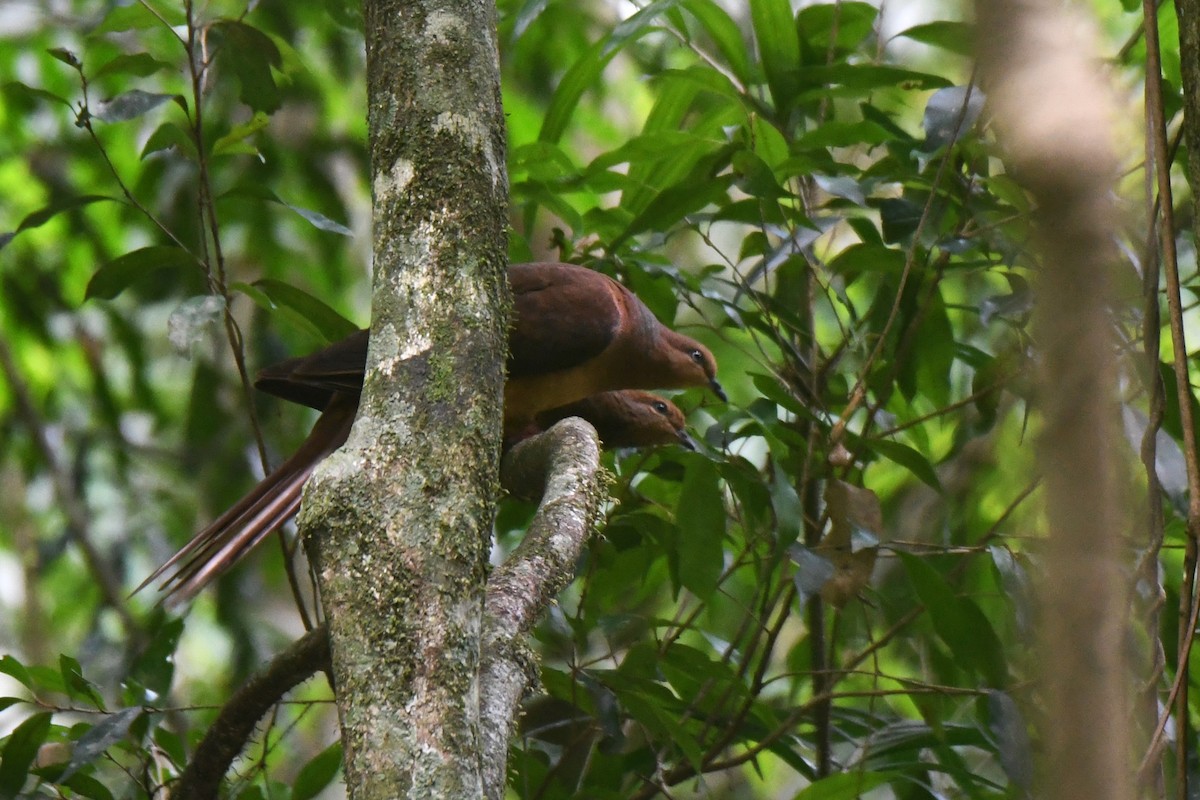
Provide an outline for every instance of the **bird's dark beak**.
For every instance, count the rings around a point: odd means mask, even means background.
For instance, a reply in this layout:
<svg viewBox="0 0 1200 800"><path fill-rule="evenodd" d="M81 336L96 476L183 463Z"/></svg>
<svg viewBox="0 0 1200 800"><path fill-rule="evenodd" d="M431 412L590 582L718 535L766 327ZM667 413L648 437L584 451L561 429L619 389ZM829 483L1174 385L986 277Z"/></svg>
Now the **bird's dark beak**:
<svg viewBox="0 0 1200 800"><path fill-rule="evenodd" d="M722 401L727 401L727 396L723 388L717 380L716 378L710 379L710 387L714 394Z"/></svg>
<svg viewBox="0 0 1200 800"><path fill-rule="evenodd" d="M698 451L698 446L694 439L690 436L686 430L678 430L677 435L680 445L691 451Z"/></svg>

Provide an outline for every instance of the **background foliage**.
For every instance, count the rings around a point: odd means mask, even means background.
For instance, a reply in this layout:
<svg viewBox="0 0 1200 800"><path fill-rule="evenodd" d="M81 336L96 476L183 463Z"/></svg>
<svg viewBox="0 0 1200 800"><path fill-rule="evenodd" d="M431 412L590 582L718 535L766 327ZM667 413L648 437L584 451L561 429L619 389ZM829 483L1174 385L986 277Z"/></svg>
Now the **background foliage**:
<svg viewBox="0 0 1200 800"><path fill-rule="evenodd" d="M880 9L859 1L791 6L787 0L660 0L640 5L570 0L501 0L500 41L508 118L513 260L564 259L618 275L664 320L712 345L732 400L726 405L693 391L677 396L706 445L697 455L672 449L611 455L616 480L603 532L537 633L545 695L530 701L509 767L512 796L833 797L1021 796L1030 783L1030 574L1036 571L1037 489L1029 443L1038 421L1028 382L1031 253L1027 250L1026 202L988 130L981 89L971 86L971 27L959 9ZM267 547L179 616L130 589L305 435L309 414L254 395L243 378L262 364L315 348L367 320L370 252L362 37L356 4L99 2L67 0L0 9L0 186L2 313L0 317L0 505L2 689L0 795L149 796L177 773L220 702L265 658L303 631L278 553ZM312 680L274 714L234 775L233 796L311 797L337 777L336 723L324 681ZM1171 390L1159 442L1165 516L1165 594L1177 596L1185 487ZM1137 7L1103 6L1114 78L1135 87L1145 60ZM1125 422L1135 449L1148 423L1140 373L1141 314L1114 313L1128 349ZM1179 53L1170 5L1161 14L1168 115L1180 109ZM1113 233L1130 255L1122 285L1135 304L1145 225ZM496 526L501 551L519 537L531 509L506 499ZM1159 557L1153 524L1138 519L1129 564ZM1171 675L1143 643L1139 666L1150 694ZM1130 217L1138 217L1142 150L1129 146ZM1175 620L1162 623L1168 665L1174 662Z"/></svg>

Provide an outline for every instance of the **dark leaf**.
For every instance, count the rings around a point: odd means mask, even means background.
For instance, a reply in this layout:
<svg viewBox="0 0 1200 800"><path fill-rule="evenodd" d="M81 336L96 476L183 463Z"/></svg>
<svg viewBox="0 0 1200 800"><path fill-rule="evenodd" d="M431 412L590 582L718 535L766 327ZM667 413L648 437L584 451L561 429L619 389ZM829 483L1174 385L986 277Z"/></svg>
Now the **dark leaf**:
<svg viewBox="0 0 1200 800"><path fill-rule="evenodd" d="M292 788L292 800L308 800L324 790L336 776L342 764L342 745L340 741L336 741L304 765L297 776Z"/></svg>
<svg viewBox="0 0 1200 800"><path fill-rule="evenodd" d="M725 530L726 518L718 471L713 463L701 457L688 458L688 465L676 510L676 521L680 532L679 573L680 582L697 596L704 598L709 597L715 588L724 564L723 542Z"/></svg>
<svg viewBox="0 0 1200 800"><path fill-rule="evenodd" d="M893 244L903 241L916 231L925 209L908 200L897 198L889 198L880 201L879 206L881 218L883 238L889 244Z"/></svg>
<svg viewBox="0 0 1200 800"><path fill-rule="evenodd" d="M830 775L814 782L794 796L794 800L857 800L875 788L896 780L900 776L890 773L855 770Z"/></svg>
<svg viewBox="0 0 1200 800"><path fill-rule="evenodd" d="M360 328L348 320L316 297L292 285L272 279L262 279L249 286L238 283L232 287L244 293L265 309L272 311L286 309L289 313L289 318L300 323L311 332L328 342L339 341Z"/></svg>
<svg viewBox="0 0 1200 800"><path fill-rule="evenodd" d="M29 86L23 83L11 80L3 85L4 96L15 105L18 103L30 106L36 106L38 100L48 100L71 108L71 103L68 99L43 89Z"/></svg>
<svg viewBox="0 0 1200 800"><path fill-rule="evenodd" d="M20 796L27 776L41 746L45 741L50 729L52 715L46 711L32 715L14 729L0 753L0 799L7 800Z"/></svg>
<svg viewBox="0 0 1200 800"><path fill-rule="evenodd" d="M990 623L973 600L953 592L942 575L923 559L905 552L898 552L916 591L929 614L935 631L953 655L959 665L970 669L987 680L990 686L998 688L1007 684L1007 667L1002 647Z"/></svg>
<svg viewBox="0 0 1200 800"><path fill-rule="evenodd" d="M51 48L46 51L54 58L68 65L77 70L81 68L82 64L76 55L71 51L64 48Z"/></svg>
<svg viewBox="0 0 1200 800"><path fill-rule="evenodd" d="M272 69L282 67L282 57L274 41L262 31L243 22L231 20L223 20L212 25L212 30L221 36L222 42L215 57L236 76L241 88L240 99L252 109L269 113L276 111L282 102Z"/></svg>
<svg viewBox="0 0 1200 800"><path fill-rule="evenodd" d="M134 119L177 96L169 94L151 93L138 89L133 89L107 101L98 104L91 110L94 116L107 122L119 122Z"/></svg>
<svg viewBox="0 0 1200 800"><path fill-rule="evenodd" d="M19 233L31 229L39 227L60 213L82 207L98 201L116 200L116 198L100 195L84 195L64 198L26 216L14 232L7 234L8 238L0 243L0 250Z"/></svg>
<svg viewBox="0 0 1200 800"><path fill-rule="evenodd" d="M156 59L147 53L124 54L119 55L106 63L95 72L91 79L97 79L106 75L125 74L146 77L164 69L174 68L172 64Z"/></svg>
<svg viewBox="0 0 1200 800"><path fill-rule="evenodd" d="M85 294L85 299L114 299L130 286L153 272L168 270L180 271L198 266L195 258L185 250L169 246L152 246L140 249L116 258L104 265L92 276Z"/></svg>
<svg viewBox="0 0 1200 800"><path fill-rule="evenodd" d="M168 621L154 631L153 638L137 658L132 667L130 673L144 687L155 695L141 699L145 703L158 702L170 689L174 673L174 654L184 627L183 618L176 618Z"/></svg>
<svg viewBox="0 0 1200 800"><path fill-rule="evenodd" d="M72 698L90 703L94 707L100 710L104 710L104 703L95 686L83 676L81 666L77 660L64 654L59 657L60 672L62 676L63 682Z"/></svg>
<svg viewBox="0 0 1200 800"><path fill-rule="evenodd" d="M985 98L981 90L973 86L953 86L937 90L931 95L926 105L922 125L926 138L924 147L925 151L932 151L956 141L963 133L972 129L983 109Z"/></svg>
<svg viewBox="0 0 1200 800"><path fill-rule="evenodd" d="M838 570L833 562L803 545L797 543L792 545L787 552L798 568L792 578L798 592L798 603L802 605L811 597L817 596Z"/></svg>
<svg viewBox="0 0 1200 800"><path fill-rule="evenodd" d="M1027 793L1031 790L1034 773L1032 747L1025 720L1013 699L1005 692L995 690L988 692L989 728L996 741L1001 764L1011 781Z"/></svg>
<svg viewBox="0 0 1200 800"><path fill-rule="evenodd" d="M59 781L66 781L81 768L89 764L101 756L113 745L125 738L133 724L144 711L138 707L132 707L123 709L108 716L85 733L76 744L70 761L64 773L59 777Z"/></svg>
<svg viewBox="0 0 1200 800"><path fill-rule="evenodd" d="M166 122L159 126L148 138L141 152L141 159L153 153L174 148L185 156L194 161L198 160L198 154L195 143L190 133L172 122Z"/></svg>

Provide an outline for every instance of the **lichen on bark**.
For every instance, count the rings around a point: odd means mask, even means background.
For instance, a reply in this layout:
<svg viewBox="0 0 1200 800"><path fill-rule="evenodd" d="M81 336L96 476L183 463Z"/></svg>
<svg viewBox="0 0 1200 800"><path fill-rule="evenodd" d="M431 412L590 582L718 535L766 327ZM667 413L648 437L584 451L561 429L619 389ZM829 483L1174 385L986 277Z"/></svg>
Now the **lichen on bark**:
<svg viewBox="0 0 1200 800"><path fill-rule="evenodd" d="M320 467L308 486L301 524L317 568L327 618L342 727L348 788L353 797L467 797L481 794L477 671L498 457L507 318L505 158L493 5L474 2L379 0L366 3L369 127L375 221L372 332L359 416L347 445Z"/></svg>

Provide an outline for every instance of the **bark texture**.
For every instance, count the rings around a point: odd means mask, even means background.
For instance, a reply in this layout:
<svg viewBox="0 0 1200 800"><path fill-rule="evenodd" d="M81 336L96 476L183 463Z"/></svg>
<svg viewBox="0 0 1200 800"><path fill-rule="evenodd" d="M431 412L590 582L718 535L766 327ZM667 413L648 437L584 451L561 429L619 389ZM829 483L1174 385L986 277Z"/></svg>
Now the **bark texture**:
<svg viewBox="0 0 1200 800"><path fill-rule="evenodd" d="M598 519L600 503L606 486L599 464L599 442L595 429L579 418L567 418L540 435L521 443L505 457L502 476L506 488L517 496L541 496L538 511L517 548L494 573L488 583L481 677L481 697L484 791L489 800L504 798L508 746L522 698L538 682L537 661L525 646L524 638L552 600L573 577L576 563Z"/></svg>
<svg viewBox="0 0 1200 800"><path fill-rule="evenodd" d="M1116 413L1116 373L1110 334L1108 274L1115 257L1110 232L1118 228L1113 196L1118 168L1111 134L1114 111L1110 93L1085 22L1056 0L992 0L978 2L981 68L1000 139L1018 178L1034 194L1041 260L1035 325L1040 363L1038 400L1044 424L1039 443L1039 463L1045 479L1048 532L1041 585L1041 695L1045 703L1039 797L1095 800L1132 797L1128 719L1130 682L1124 656L1129 587L1122 569L1120 492Z"/></svg>
<svg viewBox="0 0 1200 800"><path fill-rule="evenodd" d="M459 798L481 796L478 671L485 581L496 490L507 319L505 149L493 4L469 0L368 0L365 5L370 143L375 224L373 312L365 385L355 426L345 447L321 465L308 485L301 523L317 568L329 629L350 796L356 798Z"/></svg>

